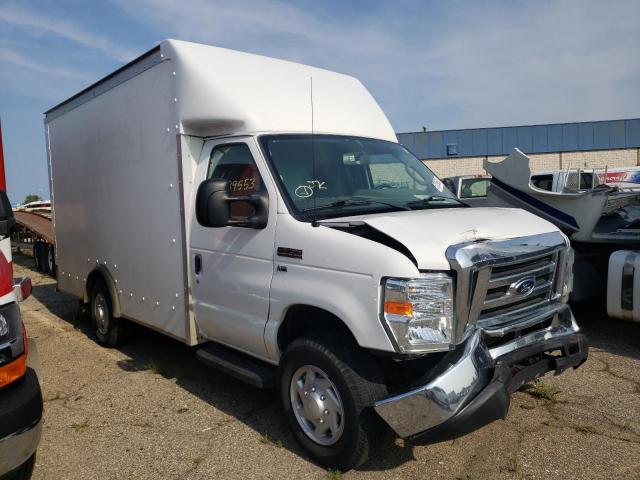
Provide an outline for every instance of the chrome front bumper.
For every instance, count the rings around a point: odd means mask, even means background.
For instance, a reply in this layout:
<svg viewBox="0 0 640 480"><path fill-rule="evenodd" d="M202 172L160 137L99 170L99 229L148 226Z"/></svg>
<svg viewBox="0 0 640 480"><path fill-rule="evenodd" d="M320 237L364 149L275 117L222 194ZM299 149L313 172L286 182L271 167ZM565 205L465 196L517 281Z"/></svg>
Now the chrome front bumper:
<svg viewBox="0 0 640 480"><path fill-rule="evenodd" d="M404 393L381 400L374 405L375 410L401 438L444 429L465 433L506 415L508 409L510 394L528 381L551 370L559 374L567 368L579 366L586 358L588 349L570 310L566 304L559 304L548 316L553 320L548 328L537 330L491 349L485 344L483 331L477 330L466 342L462 354L438 376L427 381L424 385ZM550 356L545 353L560 350L560 356ZM444 358L447 363L452 362L452 358Z"/></svg>

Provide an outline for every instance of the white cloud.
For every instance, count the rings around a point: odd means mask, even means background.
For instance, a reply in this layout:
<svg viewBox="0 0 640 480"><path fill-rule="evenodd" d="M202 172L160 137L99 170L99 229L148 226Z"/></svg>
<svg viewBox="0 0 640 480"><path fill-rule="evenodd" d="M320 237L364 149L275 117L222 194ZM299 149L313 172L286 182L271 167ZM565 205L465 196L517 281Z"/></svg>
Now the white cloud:
<svg viewBox="0 0 640 480"><path fill-rule="evenodd" d="M502 2L392 3L359 12L346 18L332 11L330 5L308 4L308 8L278 1L238 0L211 2L196 0L187 3L170 0L112 0L134 18L163 37L172 36L270 55L345 72L360 77L382 104L398 130L417 130L425 123L431 128L450 128L628 117L640 114L640 29L636 20L640 17L640 3L635 0L619 0L615 2L558 0L546 2Z"/></svg>
<svg viewBox="0 0 640 480"><path fill-rule="evenodd" d="M482 12L481 8L469 9L458 20L462 27L446 38L439 41L425 56L425 65L435 66L441 78L433 84L438 98L431 103L438 108L444 108L447 104L457 106L459 116L454 127L590 120L637 116L640 112L640 61L640 29L636 20L640 17L640 3L632 1L604 2L557 1L520 4L518 10L496 8Z"/></svg>
<svg viewBox="0 0 640 480"><path fill-rule="evenodd" d="M16 51L9 48L0 46L0 62L4 62L50 76L51 75L59 77L74 78L80 78L83 76L69 69L57 67L48 66L41 63L34 62L27 57Z"/></svg>
<svg viewBox="0 0 640 480"><path fill-rule="evenodd" d="M104 36L90 32L74 24L64 20L40 15L40 14L12 5L4 5L0 11L0 22L6 23L22 27L32 28L70 40L84 46L90 47L98 50L117 60L125 62L132 60L135 56L133 52L116 44Z"/></svg>

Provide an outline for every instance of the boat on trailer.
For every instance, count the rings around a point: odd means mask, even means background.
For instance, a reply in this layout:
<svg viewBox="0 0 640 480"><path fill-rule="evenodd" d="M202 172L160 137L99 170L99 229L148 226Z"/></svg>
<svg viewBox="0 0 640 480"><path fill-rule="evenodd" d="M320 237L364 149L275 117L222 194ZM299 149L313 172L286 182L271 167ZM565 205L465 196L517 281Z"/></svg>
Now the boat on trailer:
<svg viewBox="0 0 640 480"><path fill-rule="evenodd" d="M518 207L529 211L557 225L574 242L610 244L620 248L640 248L640 190L621 188L600 183L595 179L601 177L594 171L590 176L593 180L591 185L581 185L571 186L566 183L560 188L547 189L539 188L540 182L532 182L529 157L516 148L510 155L500 162L484 160L483 167L492 176L487 197L487 206L506 207ZM581 172L577 171L577 178L581 178ZM567 173L565 179L573 177Z"/></svg>

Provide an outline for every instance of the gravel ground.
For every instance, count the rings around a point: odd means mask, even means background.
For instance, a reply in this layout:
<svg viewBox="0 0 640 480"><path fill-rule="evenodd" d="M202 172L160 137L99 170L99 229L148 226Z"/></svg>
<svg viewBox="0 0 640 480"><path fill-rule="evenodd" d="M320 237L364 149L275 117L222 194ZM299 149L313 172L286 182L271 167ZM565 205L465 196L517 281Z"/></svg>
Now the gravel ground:
<svg viewBox="0 0 640 480"><path fill-rule="evenodd" d="M33 294L21 307L30 337L36 338L41 364L39 374L45 401L45 422L34 479L102 479L307 478L311 479L338 478L550 479L640 478L640 325L607 320L601 306L578 306L573 310L592 344L588 362L579 369L556 377L546 375L540 388L514 393L508 417L454 441L418 445L396 439L360 469L343 474L322 470L308 460L289 434L273 394L258 390L202 365L195 359L194 350L148 329L138 328L134 342L120 349L103 349L93 341L87 319L78 316L78 301L55 290L55 281L32 270L32 258L14 255L15 275L30 275L34 283Z"/></svg>

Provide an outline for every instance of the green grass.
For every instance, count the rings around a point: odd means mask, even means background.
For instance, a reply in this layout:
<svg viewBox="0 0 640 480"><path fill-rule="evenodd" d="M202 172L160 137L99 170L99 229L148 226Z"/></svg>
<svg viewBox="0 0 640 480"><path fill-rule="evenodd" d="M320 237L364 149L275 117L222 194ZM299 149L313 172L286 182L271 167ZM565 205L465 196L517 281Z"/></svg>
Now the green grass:
<svg viewBox="0 0 640 480"><path fill-rule="evenodd" d="M520 466L517 457L513 457L509 462L509 464L503 469L505 470L512 473L519 473L520 471ZM502 467L501 470L503 470Z"/></svg>
<svg viewBox="0 0 640 480"><path fill-rule="evenodd" d="M84 429L88 427L89 424L87 419L86 421L86 419L81 422L77 423L74 423L71 425L73 429L77 432L79 432Z"/></svg>
<svg viewBox="0 0 640 480"><path fill-rule="evenodd" d="M580 426L576 427L576 431L581 433L590 434L594 434L598 433L596 428L591 425L582 425L584 426Z"/></svg>
<svg viewBox="0 0 640 480"><path fill-rule="evenodd" d="M153 373L159 375L163 376L165 378L169 379L174 377L165 367L161 365L155 360L151 359L147 365L147 369Z"/></svg>
<svg viewBox="0 0 640 480"><path fill-rule="evenodd" d="M535 398L546 400L553 403L557 402L557 395L562 391L555 387L546 385L542 380L536 379L533 383L524 390L524 391Z"/></svg>
<svg viewBox="0 0 640 480"><path fill-rule="evenodd" d="M202 456L197 456L193 461L193 462L196 467L203 463L204 459L204 457Z"/></svg>
<svg viewBox="0 0 640 480"><path fill-rule="evenodd" d="M342 473L340 470L336 469L328 469L327 472L327 478L331 479L332 480L341 480L342 478Z"/></svg>
<svg viewBox="0 0 640 480"><path fill-rule="evenodd" d="M270 441L269 437L267 433L266 433L262 435L260 439L260 442L264 444L269 444L270 442Z"/></svg>

